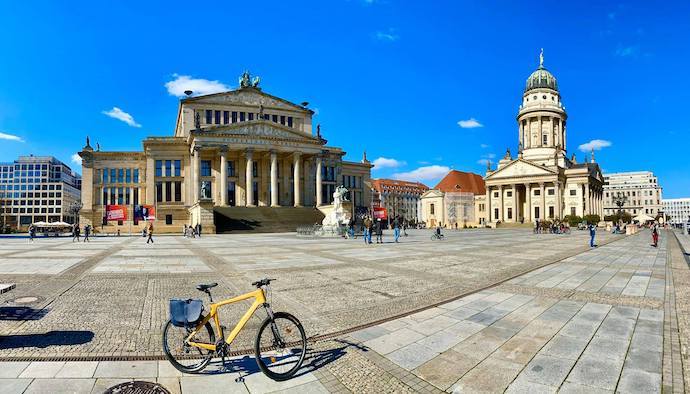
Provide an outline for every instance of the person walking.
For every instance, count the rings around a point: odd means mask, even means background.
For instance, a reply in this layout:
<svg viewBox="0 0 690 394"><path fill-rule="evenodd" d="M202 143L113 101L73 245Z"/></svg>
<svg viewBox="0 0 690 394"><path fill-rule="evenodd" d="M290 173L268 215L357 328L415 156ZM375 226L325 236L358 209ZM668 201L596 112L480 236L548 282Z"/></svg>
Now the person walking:
<svg viewBox="0 0 690 394"><path fill-rule="evenodd" d="M73 242L79 242L80 240L80 228L78 224L75 224L73 228Z"/></svg>
<svg viewBox="0 0 690 394"><path fill-rule="evenodd" d="M400 222L398 217L396 217L393 222L394 236L395 243L397 243L399 242L400 232Z"/></svg>
<svg viewBox="0 0 690 394"><path fill-rule="evenodd" d="M150 223L148 228L147 235L148 233L147 243L146 241L147 245L150 241L150 243L154 243L154 241L152 237L153 235L153 223Z"/></svg>
<svg viewBox="0 0 690 394"><path fill-rule="evenodd" d="M408 227L408 222L405 218L403 221L402 229L403 227L403 236L407 237L408 235L408 233L406 231Z"/></svg>
<svg viewBox="0 0 690 394"><path fill-rule="evenodd" d="M380 218L378 218L375 225L376 237L376 243L383 243L382 236L383 227Z"/></svg>
<svg viewBox="0 0 690 394"><path fill-rule="evenodd" d="M187 225L185 222L183 229L183 237L185 237L186 239L187 235Z"/></svg>
<svg viewBox="0 0 690 394"><path fill-rule="evenodd" d="M31 243L35 242L34 241L36 230L34 225L32 224L31 224L28 229L29 241Z"/></svg>
<svg viewBox="0 0 690 394"><path fill-rule="evenodd" d="M202 231L202 227L201 223L198 223L197 226L197 234L200 238L201 236Z"/></svg>
<svg viewBox="0 0 690 394"><path fill-rule="evenodd" d="M658 223L655 222L652 226L651 229L653 243L652 246L654 247L658 247L659 231L658 227Z"/></svg>
<svg viewBox="0 0 690 394"><path fill-rule="evenodd" d="M596 247L595 243L596 227L593 223L591 223L589 224L590 242L590 247Z"/></svg>
<svg viewBox="0 0 690 394"><path fill-rule="evenodd" d="M371 238L372 222L369 216L366 216L363 222L363 237L365 244L371 244Z"/></svg>
<svg viewBox="0 0 690 394"><path fill-rule="evenodd" d="M84 238L83 242L90 242L89 236L91 231L90 225L86 225L84 228ZM118 230L119 232L119 229Z"/></svg>

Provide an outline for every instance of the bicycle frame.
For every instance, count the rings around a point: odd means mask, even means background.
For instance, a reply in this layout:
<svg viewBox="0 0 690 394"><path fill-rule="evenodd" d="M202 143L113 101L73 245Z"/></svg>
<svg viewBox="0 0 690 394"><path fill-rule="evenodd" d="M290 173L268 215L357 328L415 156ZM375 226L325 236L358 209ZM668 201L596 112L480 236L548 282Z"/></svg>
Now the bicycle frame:
<svg viewBox="0 0 690 394"><path fill-rule="evenodd" d="M220 322L218 311L219 307L253 298L254 302L229 334L225 340L228 345L233 341L244 327L248 321L258 308L266 304L266 300L263 288L256 289L258 290L216 303L211 304L209 313L195 328L188 336L185 340L188 345L213 351L216 351L217 347L216 344L210 344L193 342L192 339L204 326L208 322L212 319L220 335L220 338L224 338L224 334Z"/></svg>

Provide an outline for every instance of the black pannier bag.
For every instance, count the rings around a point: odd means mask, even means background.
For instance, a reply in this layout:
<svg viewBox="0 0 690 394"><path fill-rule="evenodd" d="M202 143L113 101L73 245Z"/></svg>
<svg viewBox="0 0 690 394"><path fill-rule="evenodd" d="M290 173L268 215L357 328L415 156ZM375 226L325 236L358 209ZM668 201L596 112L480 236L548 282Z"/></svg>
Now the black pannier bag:
<svg viewBox="0 0 690 394"><path fill-rule="evenodd" d="M173 325L177 327L192 327L196 325L200 319L203 308L203 304L202 300L196 299L189 299L185 300L177 299L171 299L169 307L170 309L170 319Z"/></svg>

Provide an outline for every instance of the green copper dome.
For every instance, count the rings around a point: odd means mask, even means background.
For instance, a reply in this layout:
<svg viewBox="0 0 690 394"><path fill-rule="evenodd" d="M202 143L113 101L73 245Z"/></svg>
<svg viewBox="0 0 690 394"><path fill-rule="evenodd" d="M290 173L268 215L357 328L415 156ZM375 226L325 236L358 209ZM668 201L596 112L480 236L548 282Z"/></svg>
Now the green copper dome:
<svg viewBox="0 0 690 394"><path fill-rule="evenodd" d="M533 89L542 88L547 88L558 91L558 87L556 79L550 72L540 65L538 69L533 72L528 78L526 82L525 92Z"/></svg>

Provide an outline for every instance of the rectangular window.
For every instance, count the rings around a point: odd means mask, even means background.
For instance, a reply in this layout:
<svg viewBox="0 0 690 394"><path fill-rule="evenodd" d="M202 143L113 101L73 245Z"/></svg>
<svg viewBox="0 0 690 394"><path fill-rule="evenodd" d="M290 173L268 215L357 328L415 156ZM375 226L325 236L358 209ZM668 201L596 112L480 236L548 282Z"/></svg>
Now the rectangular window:
<svg viewBox="0 0 690 394"><path fill-rule="evenodd" d="M181 176L181 160L175 160L174 163L174 176L178 177Z"/></svg>
<svg viewBox="0 0 690 394"><path fill-rule="evenodd" d="M540 207L535 207L534 210L535 208L535 213L534 218L536 219L540 219Z"/></svg>
<svg viewBox="0 0 690 394"><path fill-rule="evenodd" d="M221 111L217 110L215 112L214 123L216 124L220 124L221 122Z"/></svg>
<svg viewBox="0 0 690 394"><path fill-rule="evenodd" d="M238 119L238 113L237 111L233 111L232 114L232 123L237 123Z"/></svg>
<svg viewBox="0 0 690 394"><path fill-rule="evenodd" d="M259 199L259 195L258 182L254 181L252 184L253 190L253 202L252 200L253 205L257 206L258 204Z"/></svg>
<svg viewBox="0 0 690 394"><path fill-rule="evenodd" d="M272 121L276 123L278 122L278 115L272 115Z"/></svg>
<svg viewBox="0 0 690 394"><path fill-rule="evenodd" d="M554 195L555 195L555 190L554 188L550 188L549 190L548 188L547 195L551 196Z"/></svg>
<svg viewBox="0 0 690 394"><path fill-rule="evenodd" d="M576 196L577 194L577 190L575 189L571 189L570 192L570 196Z"/></svg>
<svg viewBox="0 0 690 394"><path fill-rule="evenodd" d="M112 183L116 183L116 169L110 169L110 182ZM52 188L51 189L52 191Z"/></svg>
<svg viewBox="0 0 690 394"><path fill-rule="evenodd" d="M499 192L494 192L494 197L497 198L499 197Z"/></svg>
<svg viewBox="0 0 690 394"><path fill-rule="evenodd" d="M288 127L293 127L293 117L289 116L288 115L287 122Z"/></svg>
<svg viewBox="0 0 690 394"><path fill-rule="evenodd" d="M254 113L248 113L248 120L250 121L254 120Z"/></svg>
<svg viewBox="0 0 690 394"><path fill-rule="evenodd" d="M126 205L130 205L131 203L130 192L130 188L128 187L126 188L125 189L125 203Z"/></svg>
<svg viewBox="0 0 690 394"><path fill-rule="evenodd" d="M118 187L118 200L117 198L118 205L120 205L124 204L124 188L120 187L119 189Z"/></svg>
<svg viewBox="0 0 690 394"><path fill-rule="evenodd" d="M554 218L554 214L555 210L553 206L549 206L549 218L553 219Z"/></svg>
<svg viewBox="0 0 690 394"><path fill-rule="evenodd" d="M106 168L105 167L102 171L102 182L105 183L103 184L108 183L108 169Z"/></svg>
<svg viewBox="0 0 690 394"><path fill-rule="evenodd" d="M181 181L176 181L175 184L174 201L179 202L181 201Z"/></svg>
<svg viewBox="0 0 690 394"><path fill-rule="evenodd" d="M433 215L434 215L435 211L435 206L434 204L430 204L430 214Z"/></svg>
<svg viewBox="0 0 690 394"><path fill-rule="evenodd" d="M534 196L540 196L541 192L541 190L539 189L535 189L534 192Z"/></svg>
<svg viewBox="0 0 690 394"><path fill-rule="evenodd" d="M165 163L165 172L164 176L172 176L172 161L170 160L166 160Z"/></svg>
<svg viewBox="0 0 690 394"><path fill-rule="evenodd" d="M155 163L155 176L160 177L162 176L162 160L156 160Z"/></svg>
<svg viewBox="0 0 690 394"><path fill-rule="evenodd" d="M205 110L205 116L206 124L212 124L212 119L213 111L211 110Z"/></svg>
<svg viewBox="0 0 690 394"><path fill-rule="evenodd" d="M131 183L131 176L132 170L128 168L125 172L125 179L126 183Z"/></svg>
<svg viewBox="0 0 690 394"><path fill-rule="evenodd" d="M543 137L543 145L547 145L548 143L548 135L544 134Z"/></svg>
<svg viewBox="0 0 690 394"><path fill-rule="evenodd" d="M138 188L134 188L134 194L133 192L134 198L133 203L134 205L138 205L139 201L138 194L139 194L139 190Z"/></svg>
<svg viewBox="0 0 690 394"><path fill-rule="evenodd" d="M240 117L240 122L244 122L245 120L245 114L246 116L245 112L241 112L239 113Z"/></svg>
<svg viewBox="0 0 690 394"><path fill-rule="evenodd" d="M227 175L231 177L234 177L235 175L235 165L234 161L228 161L227 164Z"/></svg>
<svg viewBox="0 0 690 394"><path fill-rule="evenodd" d="M512 208L507 208L507 219L512 219Z"/></svg>
<svg viewBox="0 0 690 394"><path fill-rule="evenodd" d="M570 211L571 216L576 216L576 207L571 207L571 213Z"/></svg>
<svg viewBox="0 0 690 394"><path fill-rule="evenodd" d="M103 205L107 205L106 202L107 204L108 193L107 189L103 189L102 198L102 203ZM45 205L47 204L42 204Z"/></svg>
<svg viewBox="0 0 690 394"><path fill-rule="evenodd" d="M211 161L209 160L201 160L201 176L211 176Z"/></svg>
<svg viewBox="0 0 690 394"><path fill-rule="evenodd" d="M223 111L223 124L228 124L229 122L230 112L228 111Z"/></svg>
<svg viewBox="0 0 690 394"><path fill-rule="evenodd" d="M236 183L234 182L228 182L227 199L228 205L230 206L234 206L236 205L235 198L235 193Z"/></svg>
<svg viewBox="0 0 690 394"><path fill-rule="evenodd" d="M166 226L167 225L172 225L173 223L173 215L169 214L166 214L165 219Z"/></svg>
<svg viewBox="0 0 690 394"><path fill-rule="evenodd" d="M512 197L512 191L507 191L506 196L508 197Z"/></svg>
<svg viewBox="0 0 690 394"><path fill-rule="evenodd" d="M282 115L280 117L280 123L283 125L285 125L286 121L286 116Z"/></svg>
<svg viewBox="0 0 690 394"><path fill-rule="evenodd" d="M253 161L252 164L252 176L254 177L258 177L258 163L255 161Z"/></svg>
<svg viewBox="0 0 690 394"><path fill-rule="evenodd" d="M162 189L162 183L160 182L156 182L155 186L156 190L156 201L160 202L163 200Z"/></svg>
<svg viewBox="0 0 690 394"><path fill-rule="evenodd" d="M133 182L135 183L139 183L139 169L134 169L133 172Z"/></svg>
<svg viewBox="0 0 690 394"><path fill-rule="evenodd" d="M172 182L165 182L165 201L168 202L172 201L173 196L172 193Z"/></svg>

